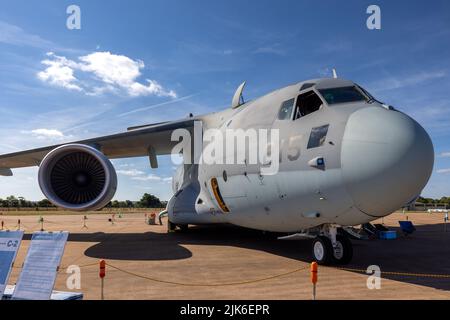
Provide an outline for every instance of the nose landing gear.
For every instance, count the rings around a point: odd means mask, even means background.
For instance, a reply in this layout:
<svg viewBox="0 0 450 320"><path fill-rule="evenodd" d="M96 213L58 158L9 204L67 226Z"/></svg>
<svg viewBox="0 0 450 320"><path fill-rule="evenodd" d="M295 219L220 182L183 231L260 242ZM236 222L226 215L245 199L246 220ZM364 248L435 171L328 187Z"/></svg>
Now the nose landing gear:
<svg viewBox="0 0 450 320"><path fill-rule="evenodd" d="M352 244L348 237L344 234L338 234L336 226L330 225L324 225L319 235L312 241L312 258L319 264L324 265L339 264L341 265L348 264L351 260L353 256L353 251Z"/></svg>
<svg viewBox="0 0 450 320"><path fill-rule="evenodd" d="M168 233L177 232L175 231L180 231L184 232L188 230L189 226L188 224L175 224L169 220L168 223Z"/></svg>

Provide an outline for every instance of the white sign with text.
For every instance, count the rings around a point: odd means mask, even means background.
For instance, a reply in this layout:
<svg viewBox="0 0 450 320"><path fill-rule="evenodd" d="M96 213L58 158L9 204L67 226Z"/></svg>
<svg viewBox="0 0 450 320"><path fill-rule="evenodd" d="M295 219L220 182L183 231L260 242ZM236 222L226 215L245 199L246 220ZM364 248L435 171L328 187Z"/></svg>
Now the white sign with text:
<svg viewBox="0 0 450 320"><path fill-rule="evenodd" d="M63 255L65 246L68 238L68 232L48 233L50 232L37 232L33 234L31 242L24 264L23 268L18 280L13 294L12 299L29 300L49 300L51 296L56 278L58 269Z"/></svg>

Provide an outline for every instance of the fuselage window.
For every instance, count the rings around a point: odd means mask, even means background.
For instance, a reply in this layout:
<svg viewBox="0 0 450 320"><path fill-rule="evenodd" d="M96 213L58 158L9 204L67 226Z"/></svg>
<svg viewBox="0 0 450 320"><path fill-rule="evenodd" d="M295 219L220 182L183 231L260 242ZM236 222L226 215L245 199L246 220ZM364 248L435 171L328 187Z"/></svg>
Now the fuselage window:
<svg viewBox="0 0 450 320"><path fill-rule="evenodd" d="M291 119L292 113L292 112L294 105L295 100L294 98L283 102L278 115L278 119L281 120L287 120Z"/></svg>
<svg viewBox="0 0 450 320"><path fill-rule="evenodd" d="M296 105L296 109L294 120L312 113L320 109L321 105L323 104L322 101L317 95L314 91L310 91L300 95L299 94Z"/></svg>
<svg viewBox="0 0 450 320"><path fill-rule="evenodd" d="M309 149L316 148L322 146L325 142L327 135L329 127L329 125L324 125L324 126L313 128L311 132L307 148Z"/></svg>

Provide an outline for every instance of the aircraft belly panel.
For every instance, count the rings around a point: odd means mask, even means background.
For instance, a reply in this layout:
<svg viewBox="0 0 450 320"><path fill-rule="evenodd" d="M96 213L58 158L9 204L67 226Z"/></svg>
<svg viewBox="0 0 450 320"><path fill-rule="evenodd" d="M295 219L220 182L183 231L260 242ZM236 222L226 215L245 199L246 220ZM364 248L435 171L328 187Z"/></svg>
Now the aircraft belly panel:
<svg viewBox="0 0 450 320"><path fill-rule="evenodd" d="M336 217L335 223L339 224L343 226L354 226L362 224L367 223L376 219L378 219L365 214L356 208L352 207L347 210L347 211L342 213L339 217Z"/></svg>

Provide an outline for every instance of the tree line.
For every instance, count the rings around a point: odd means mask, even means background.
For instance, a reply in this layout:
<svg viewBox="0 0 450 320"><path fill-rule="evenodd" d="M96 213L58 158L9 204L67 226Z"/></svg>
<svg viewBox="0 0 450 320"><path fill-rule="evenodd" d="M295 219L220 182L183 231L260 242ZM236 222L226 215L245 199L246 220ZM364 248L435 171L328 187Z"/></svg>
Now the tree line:
<svg viewBox="0 0 450 320"><path fill-rule="evenodd" d="M123 201L115 200L108 203L106 207L109 208L162 208L166 207L167 203L166 201L162 201L157 197L151 194L145 193L139 201L135 201L127 200ZM7 208L53 208L55 207L49 200L45 199L38 201L31 201L27 200L23 197L16 197L11 195L5 199L0 199L0 207ZM450 204L450 197L442 197L438 199L419 197L416 202L426 204Z"/></svg>
<svg viewBox="0 0 450 320"><path fill-rule="evenodd" d="M108 202L107 208L163 208L167 205L167 201L162 201L157 197L151 194L145 193L139 201L133 201L129 200L121 201L116 200ZM48 199L44 199L40 201L31 201L27 200L23 197L16 197L12 195L4 199L0 199L0 207L7 208L56 208Z"/></svg>
<svg viewBox="0 0 450 320"><path fill-rule="evenodd" d="M416 202L418 203L429 204L450 204L450 197L441 197L440 199L436 199L430 198L419 197Z"/></svg>

